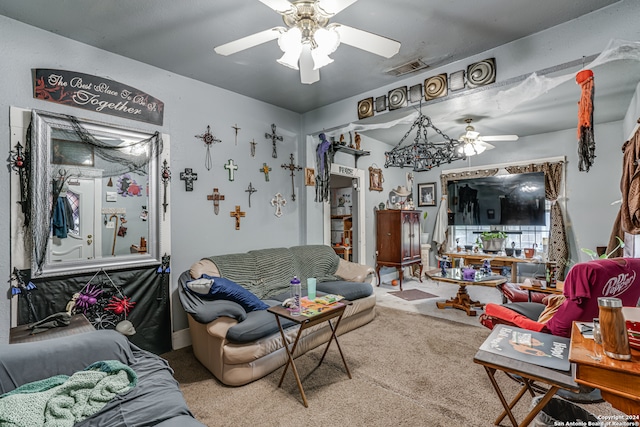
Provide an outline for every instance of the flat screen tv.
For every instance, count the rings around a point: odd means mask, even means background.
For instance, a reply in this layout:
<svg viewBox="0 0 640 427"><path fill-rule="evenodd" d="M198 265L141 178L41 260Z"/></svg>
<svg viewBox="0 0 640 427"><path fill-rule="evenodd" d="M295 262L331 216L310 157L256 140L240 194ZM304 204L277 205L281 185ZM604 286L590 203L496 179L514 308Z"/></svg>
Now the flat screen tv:
<svg viewBox="0 0 640 427"><path fill-rule="evenodd" d="M527 226L546 226L545 215L545 184L543 171L533 173L509 174L449 181L447 188L450 213L449 218L449 225L504 225Z"/></svg>

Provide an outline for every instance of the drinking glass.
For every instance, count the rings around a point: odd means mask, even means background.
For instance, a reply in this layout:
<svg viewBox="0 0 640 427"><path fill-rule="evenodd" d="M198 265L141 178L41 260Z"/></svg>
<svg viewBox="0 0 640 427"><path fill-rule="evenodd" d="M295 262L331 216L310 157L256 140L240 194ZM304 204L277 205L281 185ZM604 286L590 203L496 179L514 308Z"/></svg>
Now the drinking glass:
<svg viewBox="0 0 640 427"><path fill-rule="evenodd" d="M601 345L602 347L602 338L599 320L598 318L593 318L593 328L594 350L594 354L593 359L596 361L600 361L602 358Z"/></svg>

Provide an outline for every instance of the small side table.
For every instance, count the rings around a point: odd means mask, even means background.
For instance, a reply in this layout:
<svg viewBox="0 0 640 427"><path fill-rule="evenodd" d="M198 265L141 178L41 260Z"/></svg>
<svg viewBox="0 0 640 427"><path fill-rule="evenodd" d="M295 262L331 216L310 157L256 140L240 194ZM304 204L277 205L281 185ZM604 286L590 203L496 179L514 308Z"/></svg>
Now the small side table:
<svg viewBox="0 0 640 427"><path fill-rule="evenodd" d="M53 328L36 334L32 334L28 324L20 325L10 329L9 340L9 344L32 342L73 335L86 332L95 331L94 326L88 321L84 315L80 314L71 316L70 325Z"/></svg>
<svg viewBox="0 0 640 427"><path fill-rule="evenodd" d="M339 302L343 304L337 307L327 306L327 310L314 316L310 317L302 315L293 315L286 308L279 305L268 308L267 310L275 315L278 326L284 347L287 353L288 359L278 385L280 388L290 365L297 383L298 388L302 397L304 406L308 408L308 403L294 360L295 350L304 330L308 328L326 321L331 329L332 333L319 362L318 367L322 364L332 341L335 341L337 347L340 353L347 374L350 380L352 377L345 358L337 338L336 332L346 308L351 302L343 299ZM296 338L292 344L288 344L280 319L281 317L292 321L300 325ZM334 325L331 320L337 318Z"/></svg>

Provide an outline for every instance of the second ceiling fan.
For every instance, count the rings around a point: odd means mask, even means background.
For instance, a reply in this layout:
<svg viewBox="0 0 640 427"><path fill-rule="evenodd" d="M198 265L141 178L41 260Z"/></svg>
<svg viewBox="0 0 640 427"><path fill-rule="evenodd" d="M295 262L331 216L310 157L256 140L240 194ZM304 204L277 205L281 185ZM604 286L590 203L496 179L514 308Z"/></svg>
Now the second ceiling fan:
<svg viewBox="0 0 640 427"><path fill-rule="evenodd" d="M388 58L399 52L400 43L394 40L338 23L329 23L329 19L358 0L298 0L291 2L287 0L258 0L281 15L287 27L274 27L242 38L216 47L214 52L226 56L277 39L279 47L285 54L276 62L291 68L300 70L301 83L310 84L319 81L319 68L334 62L329 56L342 43Z"/></svg>

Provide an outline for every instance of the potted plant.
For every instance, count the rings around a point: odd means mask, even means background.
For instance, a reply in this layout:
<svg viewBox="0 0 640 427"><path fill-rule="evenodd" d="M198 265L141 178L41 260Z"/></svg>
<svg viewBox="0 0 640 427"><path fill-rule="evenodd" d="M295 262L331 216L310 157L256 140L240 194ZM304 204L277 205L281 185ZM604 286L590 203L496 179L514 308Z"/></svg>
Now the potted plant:
<svg viewBox="0 0 640 427"><path fill-rule="evenodd" d="M505 240L507 237L507 233L500 231L485 231L480 234L481 245L485 252L497 252L501 250Z"/></svg>

